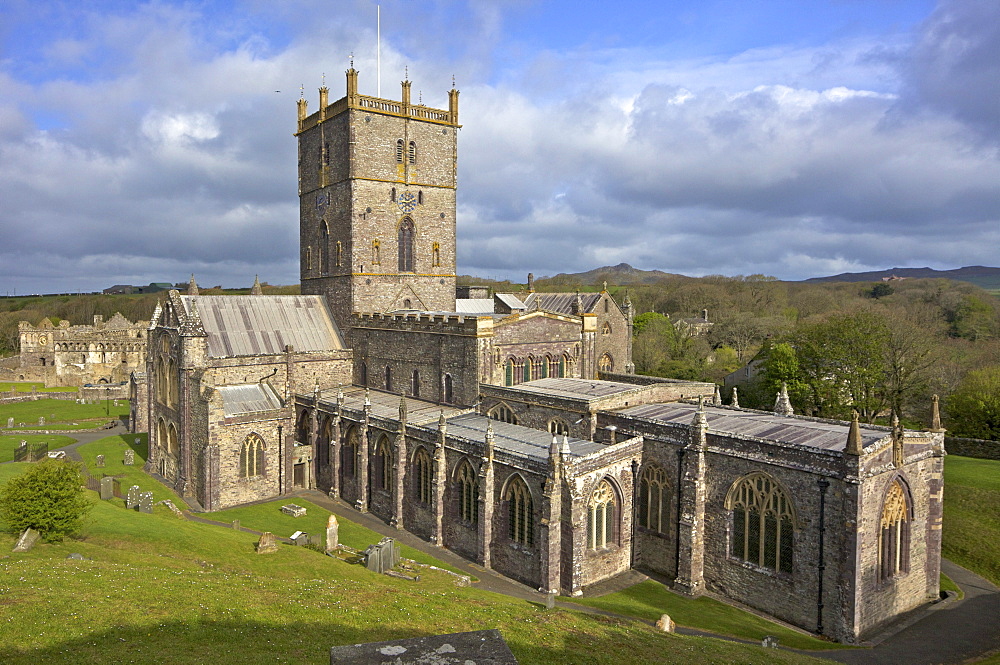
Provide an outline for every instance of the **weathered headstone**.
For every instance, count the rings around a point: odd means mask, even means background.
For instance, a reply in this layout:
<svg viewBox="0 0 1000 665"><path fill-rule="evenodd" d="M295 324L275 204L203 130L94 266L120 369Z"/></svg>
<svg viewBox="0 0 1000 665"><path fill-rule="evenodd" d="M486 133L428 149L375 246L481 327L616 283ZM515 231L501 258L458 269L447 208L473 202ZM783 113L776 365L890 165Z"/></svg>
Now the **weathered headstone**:
<svg viewBox="0 0 1000 665"><path fill-rule="evenodd" d="M293 504L286 504L281 507L281 511L285 514L294 517L301 517L306 515L306 508Z"/></svg>
<svg viewBox="0 0 1000 665"><path fill-rule="evenodd" d="M104 468L105 466L105 457L102 453L101 455L97 455L96 460L95 466L98 468Z"/></svg>
<svg viewBox="0 0 1000 665"><path fill-rule="evenodd" d="M13 417L9 417L7 423L7 427L9 428L13 428L14 426L14 419Z"/></svg>
<svg viewBox="0 0 1000 665"><path fill-rule="evenodd" d="M124 465L129 466L134 466L134 451L130 448L125 450L124 457Z"/></svg>
<svg viewBox="0 0 1000 665"><path fill-rule="evenodd" d="M84 556L82 554L78 553L72 553L66 557L68 558L66 559L75 560L86 560Z"/></svg>
<svg viewBox="0 0 1000 665"><path fill-rule="evenodd" d="M232 528L235 530L240 530L241 528L241 524L239 519L234 519L232 522Z"/></svg>
<svg viewBox="0 0 1000 665"><path fill-rule="evenodd" d="M153 495L151 491L141 492L139 498L138 510L143 513L152 514L152 503Z"/></svg>
<svg viewBox="0 0 1000 665"><path fill-rule="evenodd" d="M45 424L45 417L43 416L39 416L38 423L39 426L44 426Z"/></svg>
<svg viewBox="0 0 1000 665"><path fill-rule="evenodd" d="M111 500L114 496L114 478L105 475L100 481L100 496L101 500Z"/></svg>
<svg viewBox="0 0 1000 665"><path fill-rule="evenodd" d="M331 514L328 519L328 522L326 530L326 544L325 551L329 553L337 549L339 545L339 524L335 515Z"/></svg>
<svg viewBox="0 0 1000 665"><path fill-rule="evenodd" d="M129 488L126 497L126 508L130 510L137 508L139 501L140 486L134 485Z"/></svg>
<svg viewBox="0 0 1000 665"><path fill-rule="evenodd" d="M768 635L762 639L762 646L765 648L778 648L779 644L779 641L777 637Z"/></svg>
<svg viewBox="0 0 1000 665"><path fill-rule="evenodd" d="M323 545L323 540L321 535L317 534L313 535L308 535L308 546L319 548Z"/></svg>
<svg viewBox="0 0 1000 665"><path fill-rule="evenodd" d="M277 552L279 548L275 536L270 532L264 532L259 539L256 549L258 554L263 554Z"/></svg>
<svg viewBox="0 0 1000 665"><path fill-rule="evenodd" d="M40 538L40 533L34 529L28 527L22 534L12 551L16 553L19 552L26 552L30 551Z"/></svg>
<svg viewBox="0 0 1000 665"><path fill-rule="evenodd" d="M295 531L289 538L298 546L303 546L308 544L308 533L300 531Z"/></svg>
<svg viewBox="0 0 1000 665"><path fill-rule="evenodd" d="M655 626L658 630L671 633L675 631L675 623L668 614L662 614L658 621L656 622Z"/></svg>
<svg viewBox="0 0 1000 665"><path fill-rule="evenodd" d="M399 546L394 539L385 536L379 543L371 545L364 551L363 555L366 568L374 572L383 573L398 565L400 557L400 550Z"/></svg>
<svg viewBox="0 0 1000 665"><path fill-rule="evenodd" d="M554 609L555 605L555 600L556 594L552 592L546 593L546 609Z"/></svg>
<svg viewBox="0 0 1000 665"><path fill-rule="evenodd" d="M492 665L517 665L517 661L497 629L412 638L383 642L330 647L330 663L345 665L368 665L372 663L392 663L398 665L413 665L431 663L449 664L468 663L488 663Z"/></svg>

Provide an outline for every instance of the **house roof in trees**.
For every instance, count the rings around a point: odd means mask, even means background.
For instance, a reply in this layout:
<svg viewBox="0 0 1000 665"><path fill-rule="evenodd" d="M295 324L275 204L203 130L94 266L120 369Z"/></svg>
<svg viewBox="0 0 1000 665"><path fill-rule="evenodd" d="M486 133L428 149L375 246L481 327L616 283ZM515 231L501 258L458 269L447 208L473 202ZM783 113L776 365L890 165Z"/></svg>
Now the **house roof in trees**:
<svg viewBox="0 0 1000 665"><path fill-rule="evenodd" d="M187 315L196 314L208 336L208 352L211 357L225 357L282 354L289 345L296 352L317 352L345 349L343 338L330 313L322 296L297 295L279 296L259 295L233 296L179 296Z"/></svg>
<svg viewBox="0 0 1000 665"><path fill-rule="evenodd" d="M705 410L709 433L728 434L759 439L779 444L802 446L833 451L843 451L846 446L850 423L790 416L780 416L773 413L711 406L706 405ZM691 424L698 409L696 404L681 402L642 405L621 410L621 414L686 426ZM863 447L890 436L890 431L886 428L862 424L860 429Z"/></svg>

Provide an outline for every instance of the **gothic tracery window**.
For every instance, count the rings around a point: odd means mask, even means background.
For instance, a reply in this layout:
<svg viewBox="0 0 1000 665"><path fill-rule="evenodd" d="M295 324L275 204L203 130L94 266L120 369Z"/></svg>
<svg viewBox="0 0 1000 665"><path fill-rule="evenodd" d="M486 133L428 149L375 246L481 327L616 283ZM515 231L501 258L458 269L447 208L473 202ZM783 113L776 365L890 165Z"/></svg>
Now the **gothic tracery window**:
<svg viewBox="0 0 1000 665"><path fill-rule="evenodd" d="M432 466L430 456L425 448L421 447L414 453L415 485L415 498L420 502L424 504L431 504L431 486Z"/></svg>
<svg viewBox="0 0 1000 665"><path fill-rule="evenodd" d="M548 422L548 431L553 435L569 435L569 427L566 422L559 418L554 418Z"/></svg>
<svg viewBox="0 0 1000 665"><path fill-rule="evenodd" d="M909 569L910 511L906 492L899 479L893 481L886 496L881 515L879 533L879 557L878 578L879 582L885 582L907 573Z"/></svg>
<svg viewBox="0 0 1000 665"><path fill-rule="evenodd" d="M587 525L588 543L588 548L592 550L603 549L615 542L615 525L616 499L614 490L609 481L605 479L600 482L592 495L588 508L588 521Z"/></svg>
<svg viewBox="0 0 1000 665"><path fill-rule="evenodd" d="M414 272L414 258L413 249L415 230L414 223L409 217L405 217L400 223L398 233L398 270L401 272Z"/></svg>
<svg viewBox="0 0 1000 665"><path fill-rule="evenodd" d="M645 469L640 480L639 505L639 523L641 527L660 533L667 533L669 515L667 505L669 495L665 472L659 466L650 466Z"/></svg>
<svg viewBox="0 0 1000 665"><path fill-rule="evenodd" d="M611 372L614 366L613 359L610 354L606 353L601 356L598 363L598 367L599 371L604 372Z"/></svg>
<svg viewBox="0 0 1000 665"><path fill-rule="evenodd" d="M489 418L511 424L518 424L517 418L512 410L505 404L500 404L495 407L487 414Z"/></svg>
<svg viewBox="0 0 1000 665"><path fill-rule="evenodd" d="M240 455L240 477L247 478L263 475L263 469L264 443L259 435L255 433L250 433L242 444Z"/></svg>
<svg viewBox="0 0 1000 665"><path fill-rule="evenodd" d="M507 502L508 514L508 535L511 541L531 548L534 544L534 523L533 502L527 484L517 475L510 481L503 499Z"/></svg>
<svg viewBox="0 0 1000 665"><path fill-rule="evenodd" d="M458 474L459 504L460 516L462 520L473 524L478 523L478 484L476 475L469 461L465 459L460 466Z"/></svg>
<svg viewBox="0 0 1000 665"><path fill-rule="evenodd" d="M357 460L360 438L357 426L351 426L345 437L345 442L341 449L341 467L344 478L355 478L357 471Z"/></svg>
<svg viewBox="0 0 1000 665"><path fill-rule="evenodd" d="M791 502L779 485L766 474L756 473L742 479L731 489L727 502L727 508L731 511L732 525L730 554L734 557L762 567L785 573L792 573L794 514Z"/></svg>
<svg viewBox="0 0 1000 665"><path fill-rule="evenodd" d="M389 441L387 436L383 435L379 440L374 459L375 465L374 479L375 489L388 491L392 486L392 466L391 462Z"/></svg>

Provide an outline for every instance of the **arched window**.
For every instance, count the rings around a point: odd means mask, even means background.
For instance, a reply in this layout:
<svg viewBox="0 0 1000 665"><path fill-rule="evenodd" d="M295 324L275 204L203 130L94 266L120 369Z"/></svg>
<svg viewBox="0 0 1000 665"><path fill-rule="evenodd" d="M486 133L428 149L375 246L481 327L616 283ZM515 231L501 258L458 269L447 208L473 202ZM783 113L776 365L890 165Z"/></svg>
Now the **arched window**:
<svg viewBox="0 0 1000 665"><path fill-rule="evenodd" d="M541 356L532 358L532 379L540 379L546 377L547 364L544 357Z"/></svg>
<svg viewBox="0 0 1000 665"><path fill-rule="evenodd" d="M380 265L380 240L375 238L372 242L372 261L373 265Z"/></svg>
<svg viewBox="0 0 1000 665"><path fill-rule="evenodd" d="M158 420L157 429L157 433L156 444L158 448L166 450L168 446L168 437L166 424L162 418Z"/></svg>
<svg viewBox="0 0 1000 665"><path fill-rule="evenodd" d="M240 477L247 478L263 475L264 451L264 442L260 436L255 433L251 433L245 440L242 446L240 454Z"/></svg>
<svg viewBox="0 0 1000 665"><path fill-rule="evenodd" d="M300 443L310 443L311 426L310 415L308 411L302 410L299 414L296 427L296 440Z"/></svg>
<svg viewBox="0 0 1000 665"><path fill-rule="evenodd" d="M606 353L601 356L601 357L598 363L598 367L599 371L604 372L611 372L614 367L613 359L610 354Z"/></svg>
<svg viewBox="0 0 1000 665"><path fill-rule="evenodd" d="M416 499L423 504L431 504L431 490L432 468L430 456L424 447L419 447L414 456L415 483L414 490Z"/></svg>
<svg viewBox="0 0 1000 665"><path fill-rule="evenodd" d="M588 537L588 548L593 550L606 548L609 543L614 544L616 536L615 522L616 502L615 492L609 481L605 479L598 484L592 496L589 504L587 529Z"/></svg>
<svg viewBox="0 0 1000 665"><path fill-rule="evenodd" d="M368 376L367 365L365 361L362 361L360 365L359 374L359 379L360 385L367 387L368 385Z"/></svg>
<svg viewBox="0 0 1000 665"><path fill-rule="evenodd" d="M496 406L487 414L489 418L503 422L513 424L518 424L517 418L512 410L505 404L500 404Z"/></svg>
<svg viewBox="0 0 1000 665"><path fill-rule="evenodd" d="M423 198L422 190L418 190L417 197L417 203L421 205L424 203Z"/></svg>
<svg viewBox="0 0 1000 665"><path fill-rule="evenodd" d="M308 271L312 269L312 247L305 247L305 267Z"/></svg>
<svg viewBox="0 0 1000 665"><path fill-rule="evenodd" d="M316 456L318 467L324 467L329 464L329 444L333 435L333 429L332 418L326 416L320 429L320 434L317 440L316 449Z"/></svg>
<svg viewBox="0 0 1000 665"><path fill-rule="evenodd" d="M515 364L516 362L514 358L508 358L504 365L505 369L505 386L513 386L515 382Z"/></svg>
<svg viewBox="0 0 1000 665"><path fill-rule="evenodd" d="M398 139L396 143L396 162L401 164L403 161L403 157L404 143L403 139Z"/></svg>
<svg viewBox="0 0 1000 665"><path fill-rule="evenodd" d="M602 327L602 335L608 336L607 335L612 335L612 329L609 323L605 322Z"/></svg>
<svg viewBox="0 0 1000 665"><path fill-rule="evenodd" d="M387 435L382 435L376 448L374 460L374 480L375 489L388 491L392 486L392 466L391 462L389 441Z"/></svg>
<svg viewBox="0 0 1000 665"><path fill-rule="evenodd" d="M394 186L392 189L391 187L391 192L390 196L391 202L396 202L396 189Z"/></svg>
<svg viewBox="0 0 1000 665"><path fill-rule="evenodd" d="M528 383L531 379L531 371L533 362L533 358L530 356L523 362L523 381Z"/></svg>
<svg viewBox="0 0 1000 665"><path fill-rule="evenodd" d="M762 567L785 573L792 573L794 518L793 507L788 497L778 484L765 474L755 473L737 482L730 491L726 504L727 509L731 511L732 525L730 553L734 557Z"/></svg>
<svg viewBox="0 0 1000 665"><path fill-rule="evenodd" d="M568 376L568 370L570 366L568 355L564 354L559 358L559 371L558 376L561 378Z"/></svg>
<svg viewBox="0 0 1000 665"><path fill-rule="evenodd" d="M403 309L409 310L413 308L411 299L408 298L403 300Z"/></svg>
<svg viewBox="0 0 1000 665"><path fill-rule="evenodd" d="M476 473L467 459L460 464L457 478L459 487L459 510L462 521L474 524L478 523L478 485Z"/></svg>
<svg viewBox="0 0 1000 665"><path fill-rule="evenodd" d="M453 377L449 374L444 374L444 397L443 401L446 403L453 403L454 401Z"/></svg>
<svg viewBox="0 0 1000 665"><path fill-rule="evenodd" d="M441 265L440 256L440 245L437 241L432 244L432 266L437 267Z"/></svg>
<svg viewBox="0 0 1000 665"><path fill-rule="evenodd" d="M392 390L392 371L391 367L387 365L385 369L384 375L385 383L385 390L391 392Z"/></svg>
<svg viewBox="0 0 1000 665"><path fill-rule="evenodd" d="M560 361L558 357L554 357L549 355L550 356L546 356L547 368L547 377L561 377L560 370Z"/></svg>
<svg viewBox="0 0 1000 665"><path fill-rule="evenodd" d="M408 217L404 217L399 226L398 235L398 270L401 272L414 272L414 259L413 248L415 229L413 221Z"/></svg>
<svg viewBox="0 0 1000 665"><path fill-rule="evenodd" d="M665 472L659 466L650 466L645 469L640 480L639 504L638 508L639 526L660 533L666 533L669 522L668 503L669 494Z"/></svg>
<svg viewBox="0 0 1000 665"><path fill-rule="evenodd" d="M881 514L879 534L879 549L878 582L886 582L907 573L909 568L910 512L910 507L906 490L898 479L893 481L886 496Z"/></svg>
<svg viewBox="0 0 1000 665"><path fill-rule="evenodd" d="M324 220L321 224L320 245L319 249L320 255L320 271L325 274L329 272L329 230L326 222Z"/></svg>
<svg viewBox="0 0 1000 665"><path fill-rule="evenodd" d="M341 449L341 466L344 478L355 478L357 471L357 458L360 438L358 430L356 426L351 426L346 434L344 444Z"/></svg>
<svg viewBox="0 0 1000 665"><path fill-rule="evenodd" d="M336 267L342 267L342 261L343 249L341 241L338 240L336 243Z"/></svg>
<svg viewBox="0 0 1000 665"><path fill-rule="evenodd" d="M569 427L566 422L559 418L554 418L548 422L548 431L553 435L558 435L560 436L569 434Z"/></svg>
<svg viewBox="0 0 1000 665"><path fill-rule="evenodd" d="M415 164L417 157L417 149L415 141L410 141L408 147L408 158L409 164Z"/></svg>
<svg viewBox="0 0 1000 665"><path fill-rule="evenodd" d="M412 373L411 386L411 393L413 397L420 397L420 380L419 371L415 368Z"/></svg>
<svg viewBox="0 0 1000 665"><path fill-rule="evenodd" d="M514 542L531 548L534 543L534 523L533 502L527 486L519 476L515 476L508 485L504 497L507 503L508 515L508 537Z"/></svg>

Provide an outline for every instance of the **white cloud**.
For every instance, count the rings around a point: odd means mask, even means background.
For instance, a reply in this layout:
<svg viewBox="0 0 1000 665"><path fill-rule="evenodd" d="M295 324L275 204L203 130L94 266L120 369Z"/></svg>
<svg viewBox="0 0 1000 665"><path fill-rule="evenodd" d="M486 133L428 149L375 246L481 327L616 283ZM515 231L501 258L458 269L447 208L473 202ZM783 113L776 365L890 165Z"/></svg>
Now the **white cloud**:
<svg viewBox="0 0 1000 665"><path fill-rule="evenodd" d="M173 144L185 145L194 142L199 142L217 138L220 132L219 126L214 116L204 112L186 113L169 113L157 110L153 110L146 114L141 123L141 131L146 137L155 142L168 145Z"/></svg>

